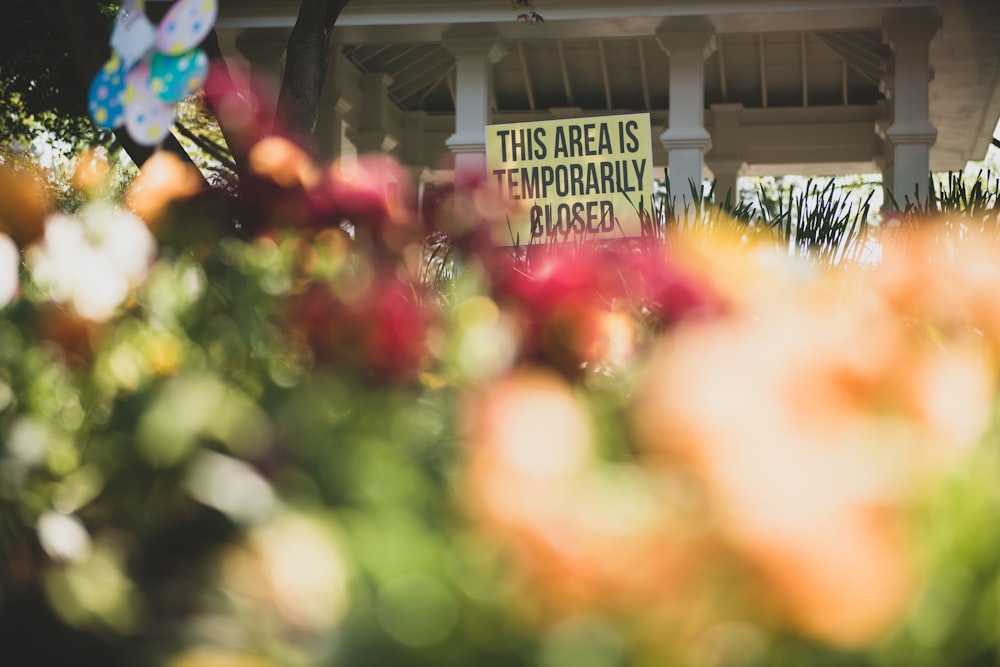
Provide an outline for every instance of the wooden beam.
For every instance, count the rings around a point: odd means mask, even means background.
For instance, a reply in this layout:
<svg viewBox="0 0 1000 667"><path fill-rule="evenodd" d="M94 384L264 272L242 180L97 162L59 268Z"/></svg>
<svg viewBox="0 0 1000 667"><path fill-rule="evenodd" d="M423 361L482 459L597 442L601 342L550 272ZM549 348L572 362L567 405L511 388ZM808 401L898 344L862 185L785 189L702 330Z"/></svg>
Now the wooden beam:
<svg viewBox="0 0 1000 667"><path fill-rule="evenodd" d="M806 38L806 32L802 32L800 35L801 74L802 90L802 107L809 107L808 84L808 64Z"/></svg>
<svg viewBox="0 0 1000 667"><path fill-rule="evenodd" d="M718 58L719 68L720 83L723 102L727 103L729 102L728 93L728 87L727 83L723 39L723 35L717 35L716 38Z"/></svg>
<svg viewBox="0 0 1000 667"><path fill-rule="evenodd" d="M535 111L536 107L530 74L522 42L518 42L517 47L520 59L522 73L530 110Z"/></svg>
<svg viewBox="0 0 1000 667"><path fill-rule="evenodd" d="M423 89L426 84L420 80L433 75L435 84L439 83L443 77L440 73L443 69L446 74L454 68L454 62L450 55L444 59L436 62L424 68L418 73L410 77L405 81L399 82L393 86L392 92L400 102L416 94Z"/></svg>
<svg viewBox="0 0 1000 667"><path fill-rule="evenodd" d="M646 59L645 58L645 51L643 39L640 38L636 40L642 87L643 98L646 111L650 111L651 107L650 94L648 80Z"/></svg>
<svg viewBox="0 0 1000 667"><path fill-rule="evenodd" d="M846 60L841 60L841 75L842 97L842 102L845 107L849 104L848 81L848 65Z"/></svg>
<svg viewBox="0 0 1000 667"><path fill-rule="evenodd" d="M357 58L356 61L359 65L363 65L367 62L392 46L392 44L383 44L378 46L370 45L374 48L373 52L362 57ZM362 50L362 47L353 52L352 55Z"/></svg>
<svg viewBox="0 0 1000 667"><path fill-rule="evenodd" d="M381 64L383 68L407 56L422 46L418 43L409 46L409 47L402 49L396 54Z"/></svg>
<svg viewBox="0 0 1000 667"><path fill-rule="evenodd" d="M599 55L602 75L605 95L606 107L609 111L613 108L609 74L606 57L605 49L603 40L598 40Z"/></svg>
<svg viewBox="0 0 1000 667"><path fill-rule="evenodd" d="M766 61L764 39L763 34L758 34L758 48L762 101L762 107L767 109L768 105L767 86Z"/></svg>
<svg viewBox="0 0 1000 667"><path fill-rule="evenodd" d="M417 101L418 106L422 105L424 101L441 83L447 79L449 84L451 84L451 76L455 70L455 64L453 62L445 71L432 85L425 89L423 93ZM453 85L449 85L449 89L452 94L453 105L454 103L454 98Z"/></svg>
<svg viewBox="0 0 1000 667"><path fill-rule="evenodd" d="M556 44L559 57L560 66L563 80L565 95L566 93L567 106L575 106L573 95L566 62L563 44L562 40L557 40Z"/></svg>
<svg viewBox="0 0 1000 667"><path fill-rule="evenodd" d="M423 62L433 56L446 51L443 46L435 46L422 55L413 59L401 68L392 72L392 76L395 78Z"/></svg>

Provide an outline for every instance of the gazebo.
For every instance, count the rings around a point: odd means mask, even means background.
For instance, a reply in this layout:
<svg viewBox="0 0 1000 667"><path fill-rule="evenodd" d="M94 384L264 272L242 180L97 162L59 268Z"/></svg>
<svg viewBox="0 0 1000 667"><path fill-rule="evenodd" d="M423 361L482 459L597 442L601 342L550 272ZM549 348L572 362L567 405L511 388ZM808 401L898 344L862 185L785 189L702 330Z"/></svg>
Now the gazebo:
<svg viewBox="0 0 1000 667"><path fill-rule="evenodd" d="M649 112L653 131L653 162L668 169L673 192L686 192L688 181L714 176L720 193L734 187L738 175L799 174L822 175L881 171L887 190L905 195L925 190L928 171L961 170L968 160L984 158L1000 113L1000 2L987 0L536 0L535 15L508 0L363 0L347 5L334 30L317 135L321 151L332 157L371 151L393 152L423 180L484 160L486 124ZM223 3L217 29L224 54L247 60L252 70L277 76L298 3L293 0L247 0Z"/></svg>

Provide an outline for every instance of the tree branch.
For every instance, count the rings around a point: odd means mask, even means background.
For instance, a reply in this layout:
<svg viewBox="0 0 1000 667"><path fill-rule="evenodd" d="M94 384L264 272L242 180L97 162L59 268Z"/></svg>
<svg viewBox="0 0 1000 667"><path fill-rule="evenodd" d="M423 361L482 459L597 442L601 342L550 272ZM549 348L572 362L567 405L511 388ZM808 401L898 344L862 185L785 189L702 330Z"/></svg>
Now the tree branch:
<svg viewBox="0 0 1000 667"><path fill-rule="evenodd" d="M179 132L198 146L204 152L230 170L237 174L237 166L235 162L228 154L226 148L215 143L209 139L195 133L179 121L175 121L174 125Z"/></svg>

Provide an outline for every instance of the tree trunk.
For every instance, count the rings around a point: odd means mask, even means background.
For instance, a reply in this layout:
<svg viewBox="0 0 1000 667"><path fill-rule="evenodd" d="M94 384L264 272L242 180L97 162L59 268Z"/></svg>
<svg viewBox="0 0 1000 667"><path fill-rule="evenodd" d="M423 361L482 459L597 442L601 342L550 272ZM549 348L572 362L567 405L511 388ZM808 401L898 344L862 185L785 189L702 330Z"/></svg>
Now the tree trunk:
<svg viewBox="0 0 1000 667"><path fill-rule="evenodd" d="M319 102L328 65L329 44L333 26L348 0L301 0L298 16L289 38L286 56L286 63L278 103L278 118L288 133L302 139L310 138L316 126Z"/></svg>

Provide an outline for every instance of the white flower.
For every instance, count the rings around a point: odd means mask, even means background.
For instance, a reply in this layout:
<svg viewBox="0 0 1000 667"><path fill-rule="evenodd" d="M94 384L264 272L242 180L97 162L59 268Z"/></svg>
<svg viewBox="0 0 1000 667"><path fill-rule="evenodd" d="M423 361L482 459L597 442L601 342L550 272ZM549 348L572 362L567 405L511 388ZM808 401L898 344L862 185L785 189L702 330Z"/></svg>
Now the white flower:
<svg viewBox="0 0 1000 667"><path fill-rule="evenodd" d="M20 254L14 242L7 236L0 232L0 310L9 304L17 294L19 283L19 269L21 261Z"/></svg>
<svg viewBox="0 0 1000 667"><path fill-rule="evenodd" d="M77 217L58 213L47 220L43 243L30 249L29 258L35 281L57 302L70 304L84 318L101 321L108 319L127 297L130 289L143 281L156 250L155 241L139 217L101 203L84 206Z"/></svg>

